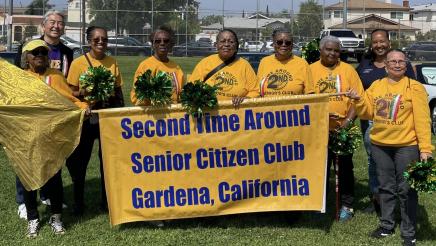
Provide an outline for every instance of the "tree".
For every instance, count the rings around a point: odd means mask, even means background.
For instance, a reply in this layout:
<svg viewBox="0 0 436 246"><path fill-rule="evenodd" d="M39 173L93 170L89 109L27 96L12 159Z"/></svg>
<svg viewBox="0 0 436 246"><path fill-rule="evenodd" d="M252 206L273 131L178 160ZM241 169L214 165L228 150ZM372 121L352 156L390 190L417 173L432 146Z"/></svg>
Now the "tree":
<svg viewBox="0 0 436 246"><path fill-rule="evenodd" d="M27 6L27 10L24 13L28 15L44 15L44 12L47 10L51 9L56 5L48 4L49 0L34 0Z"/></svg>
<svg viewBox="0 0 436 246"><path fill-rule="evenodd" d="M300 11L296 18L297 22L298 29L293 32L297 31L305 34L305 36L310 38L314 38L319 36L320 32L323 28L323 22L321 16L322 10L322 6L318 4L317 0L307 0L307 2L302 2L300 5Z"/></svg>
<svg viewBox="0 0 436 246"><path fill-rule="evenodd" d="M219 15L211 15L207 16L204 16L201 20L201 25L205 26L210 25L215 23L219 23L222 24L223 22L223 17Z"/></svg>
<svg viewBox="0 0 436 246"><path fill-rule="evenodd" d="M155 29L161 25L167 25L177 31L184 32L191 34L198 32L199 26L197 12L199 6L199 2L195 0L183 0L154 0L150 1L138 0L118 0L118 11L117 11L116 0L89 0L90 11L90 15L93 19L90 24L102 26L119 33L136 34L145 34L144 27L147 24L152 25L151 29ZM186 20L188 23L188 28L186 28ZM153 14L151 11L153 8Z"/></svg>

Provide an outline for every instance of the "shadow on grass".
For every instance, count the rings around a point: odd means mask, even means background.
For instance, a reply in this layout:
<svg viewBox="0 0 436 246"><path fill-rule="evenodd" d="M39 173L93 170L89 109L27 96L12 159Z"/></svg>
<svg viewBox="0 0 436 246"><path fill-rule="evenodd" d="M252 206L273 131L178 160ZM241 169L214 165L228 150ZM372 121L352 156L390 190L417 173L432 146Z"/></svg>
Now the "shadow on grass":
<svg viewBox="0 0 436 246"><path fill-rule="evenodd" d="M421 205L418 206L417 217L417 234L416 236L419 241L432 241L436 240L436 230L435 226L431 224L429 220L429 216L425 207Z"/></svg>
<svg viewBox="0 0 436 246"><path fill-rule="evenodd" d="M102 214L108 215L107 211L101 208L101 184L99 178L93 178L91 179L87 179L85 185L85 193L84 197L85 205L85 209L83 215L81 216L74 215L72 212L73 200L73 188L72 184L64 186L64 199L68 205L68 208L64 209L63 213L63 217L66 225L72 224L79 223L90 220Z"/></svg>

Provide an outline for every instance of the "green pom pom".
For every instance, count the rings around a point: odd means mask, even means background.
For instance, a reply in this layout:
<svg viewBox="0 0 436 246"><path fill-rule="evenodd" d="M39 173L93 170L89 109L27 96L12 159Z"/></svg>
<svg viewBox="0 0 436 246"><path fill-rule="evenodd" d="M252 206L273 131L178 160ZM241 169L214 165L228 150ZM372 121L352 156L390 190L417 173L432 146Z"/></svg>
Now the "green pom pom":
<svg viewBox="0 0 436 246"><path fill-rule="evenodd" d="M183 107L187 112L195 117L202 117L204 110L209 110L215 108L218 104L216 93L219 87L215 86L212 86L199 80L187 83L183 86L181 94L181 103Z"/></svg>
<svg viewBox="0 0 436 246"><path fill-rule="evenodd" d="M308 43L302 47L302 51L301 55L303 59L304 59L310 64L315 62L319 60L320 56L319 47L320 40L321 39L317 38Z"/></svg>
<svg viewBox="0 0 436 246"><path fill-rule="evenodd" d="M362 135L360 129L354 123L349 125L347 128L342 128L336 131L331 131L329 138L329 149L334 153L338 155L347 155L351 154L361 145L362 141Z"/></svg>
<svg viewBox="0 0 436 246"><path fill-rule="evenodd" d="M173 86L171 77L167 73L160 71L154 76L151 75L151 70L149 69L141 75L137 77L134 87L137 98L142 101L146 100L150 100L152 106L163 106L171 103L172 101L171 97L173 93Z"/></svg>
<svg viewBox="0 0 436 246"><path fill-rule="evenodd" d="M431 193L436 191L436 163L433 158L429 158L427 161L423 162L419 161L415 161L409 164L406 170L403 175L408 182L411 187L418 191L423 192Z"/></svg>
<svg viewBox="0 0 436 246"><path fill-rule="evenodd" d="M79 81L80 87L86 91L86 95L84 99L91 102L103 101L107 101L114 91L116 78L114 76L110 71L103 66L97 67L89 67L88 70L79 77Z"/></svg>

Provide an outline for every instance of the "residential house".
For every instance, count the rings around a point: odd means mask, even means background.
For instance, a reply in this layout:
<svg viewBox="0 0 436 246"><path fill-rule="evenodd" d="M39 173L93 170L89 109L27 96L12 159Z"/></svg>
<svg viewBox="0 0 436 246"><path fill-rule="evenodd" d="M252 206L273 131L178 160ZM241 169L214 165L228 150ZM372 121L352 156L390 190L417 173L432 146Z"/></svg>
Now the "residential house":
<svg viewBox="0 0 436 246"><path fill-rule="evenodd" d="M364 38L368 37L369 35L374 29L381 28L388 30L391 39L407 38L411 40L415 40L415 34L419 29L411 25L410 16L411 9L409 5L409 1L405 0L402 5L395 4L391 3L391 0L380 1L372 0L347 0L347 6L346 27L352 30L356 35L360 35ZM343 10L344 6L342 2L341 2L325 7L326 14L324 17L324 24L325 28L343 28Z"/></svg>
<svg viewBox="0 0 436 246"><path fill-rule="evenodd" d="M12 41L22 42L27 38L31 37L38 34L40 25L43 19L43 16L35 15L26 15L25 12L28 8L22 8L16 7L13 9L13 13L12 17L9 16L7 10L4 12L5 7L0 7L0 36L6 36L7 34L8 25L12 22Z"/></svg>
<svg viewBox="0 0 436 246"><path fill-rule="evenodd" d="M216 35L223 27L231 29L235 31L240 39L249 40L257 40L256 36L257 34L260 40L271 38L269 36L265 37L262 36L262 30L273 30L283 28L285 24L290 22L290 18L271 18L261 14L255 14L248 17L238 17L230 16L224 18L224 25L217 23L206 26L201 26L202 33L197 34L201 36L210 35L208 36Z"/></svg>
<svg viewBox="0 0 436 246"><path fill-rule="evenodd" d="M416 28L420 29L420 32L424 34L430 31L436 31L436 3L431 3L427 4L414 6L412 6L412 10L410 12L411 25Z"/></svg>
<svg viewBox="0 0 436 246"><path fill-rule="evenodd" d="M82 12L81 13L82 7L82 0L68 0L68 17L65 29L65 35L75 40L81 40L82 32L82 24L81 20ZM89 24L90 22L90 10L88 7L87 0L85 0L85 22Z"/></svg>

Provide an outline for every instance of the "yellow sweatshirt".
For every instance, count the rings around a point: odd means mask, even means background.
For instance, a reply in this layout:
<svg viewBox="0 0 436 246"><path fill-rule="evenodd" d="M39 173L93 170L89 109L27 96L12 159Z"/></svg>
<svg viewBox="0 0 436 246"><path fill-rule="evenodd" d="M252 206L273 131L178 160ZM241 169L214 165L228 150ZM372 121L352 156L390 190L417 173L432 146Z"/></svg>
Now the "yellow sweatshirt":
<svg viewBox="0 0 436 246"><path fill-rule="evenodd" d="M38 74L33 72L29 70L25 70L34 76L38 78L44 82L49 86L55 90L60 94L68 99L82 109L86 109L89 105L85 102L82 102L77 98L72 95L72 93L73 93L71 89L68 85L64 76L59 70L51 68L48 68L43 75Z"/></svg>
<svg viewBox="0 0 436 246"><path fill-rule="evenodd" d="M327 93L331 94L348 91L350 88L354 88L359 94L363 93L363 88L359 77L355 69L349 64L339 61L337 65L332 69L322 65L320 61L318 61L310 65L313 81L314 81L315 93ZM338 116L339 120L330 120L329 125L330 131L341 125L342 121L347 117L348 112L352 106L352 100L344 95L339 96L329 96L329 113Z"/></svg>
<svg viewBox="0 0 436 246"><path fill-rule="evenodd" d="M169 62L165 63L160 61L153 56L151 56L140 63L134 75L133 80L133 85L130 96L133 105L150 105L150 101L138 101L135 91L134 86L136 82L137 78L149 69L151 70L153 76L155 76L159 70L160 71L165 72L169 74L173 81L173 92L172 99L173 103L177 103L179 94L180 94L183 83L183 72L179 65L174 62L170 60Z"/></svg>
<svg viewBox="0 0 436 246"><path fill-rule="evenodd" d="M262 59L259 65L257 76L260 83L260 94L265 97L272 96L277 96L294 95L315 93L314 92L312 77L308 63L303 59L293 55L290 60L282 61L277 60L274 54Z"/></svg>
<svg viewBox="0 0 436 246"><path fill-rule="evenodd" d="M119 87L122 86L122 79L118 64L114 58L109 56L105 56L104 59L100 60L94 59L88 52L87 55L93 67L103 66L106 68L114 75L116 79L115 83L115 87ZM67 80L69 84L79 87L79 78L83 73L87 71L89 65L84 55L83 55L72 61Z"/></svg>
<svg viewBox="0 0 436 246"><path fill-rule="evenodd" d="M361 118L373 120L373 127L370 134L371 142L377 145L398 147L403 146L418 145L421 152L431 153L434 148L431 143L430 114L427 99L428 95L422 84L405 76L400 81L391 83L387 77L376 81L363 93L360 100L356 102L356 109L358 114Z"/></svg>
<svg viewBox="0 0 436 246"><path fill-rule="evenodd" d="M241 96L252 98L259 97L259 85L257 81L256 75L250 64L244 58L237 58L237 59L217 72L205 82L211 85L219 84L220 88L217 92L217 96L218 100L229 100L234 97ZM218 54L214 54L203 59L198 63L194 69L192 74L189 79L191 83L197 80L204 80L207 74L218 66L224 62L219 58Z"/></svg>

